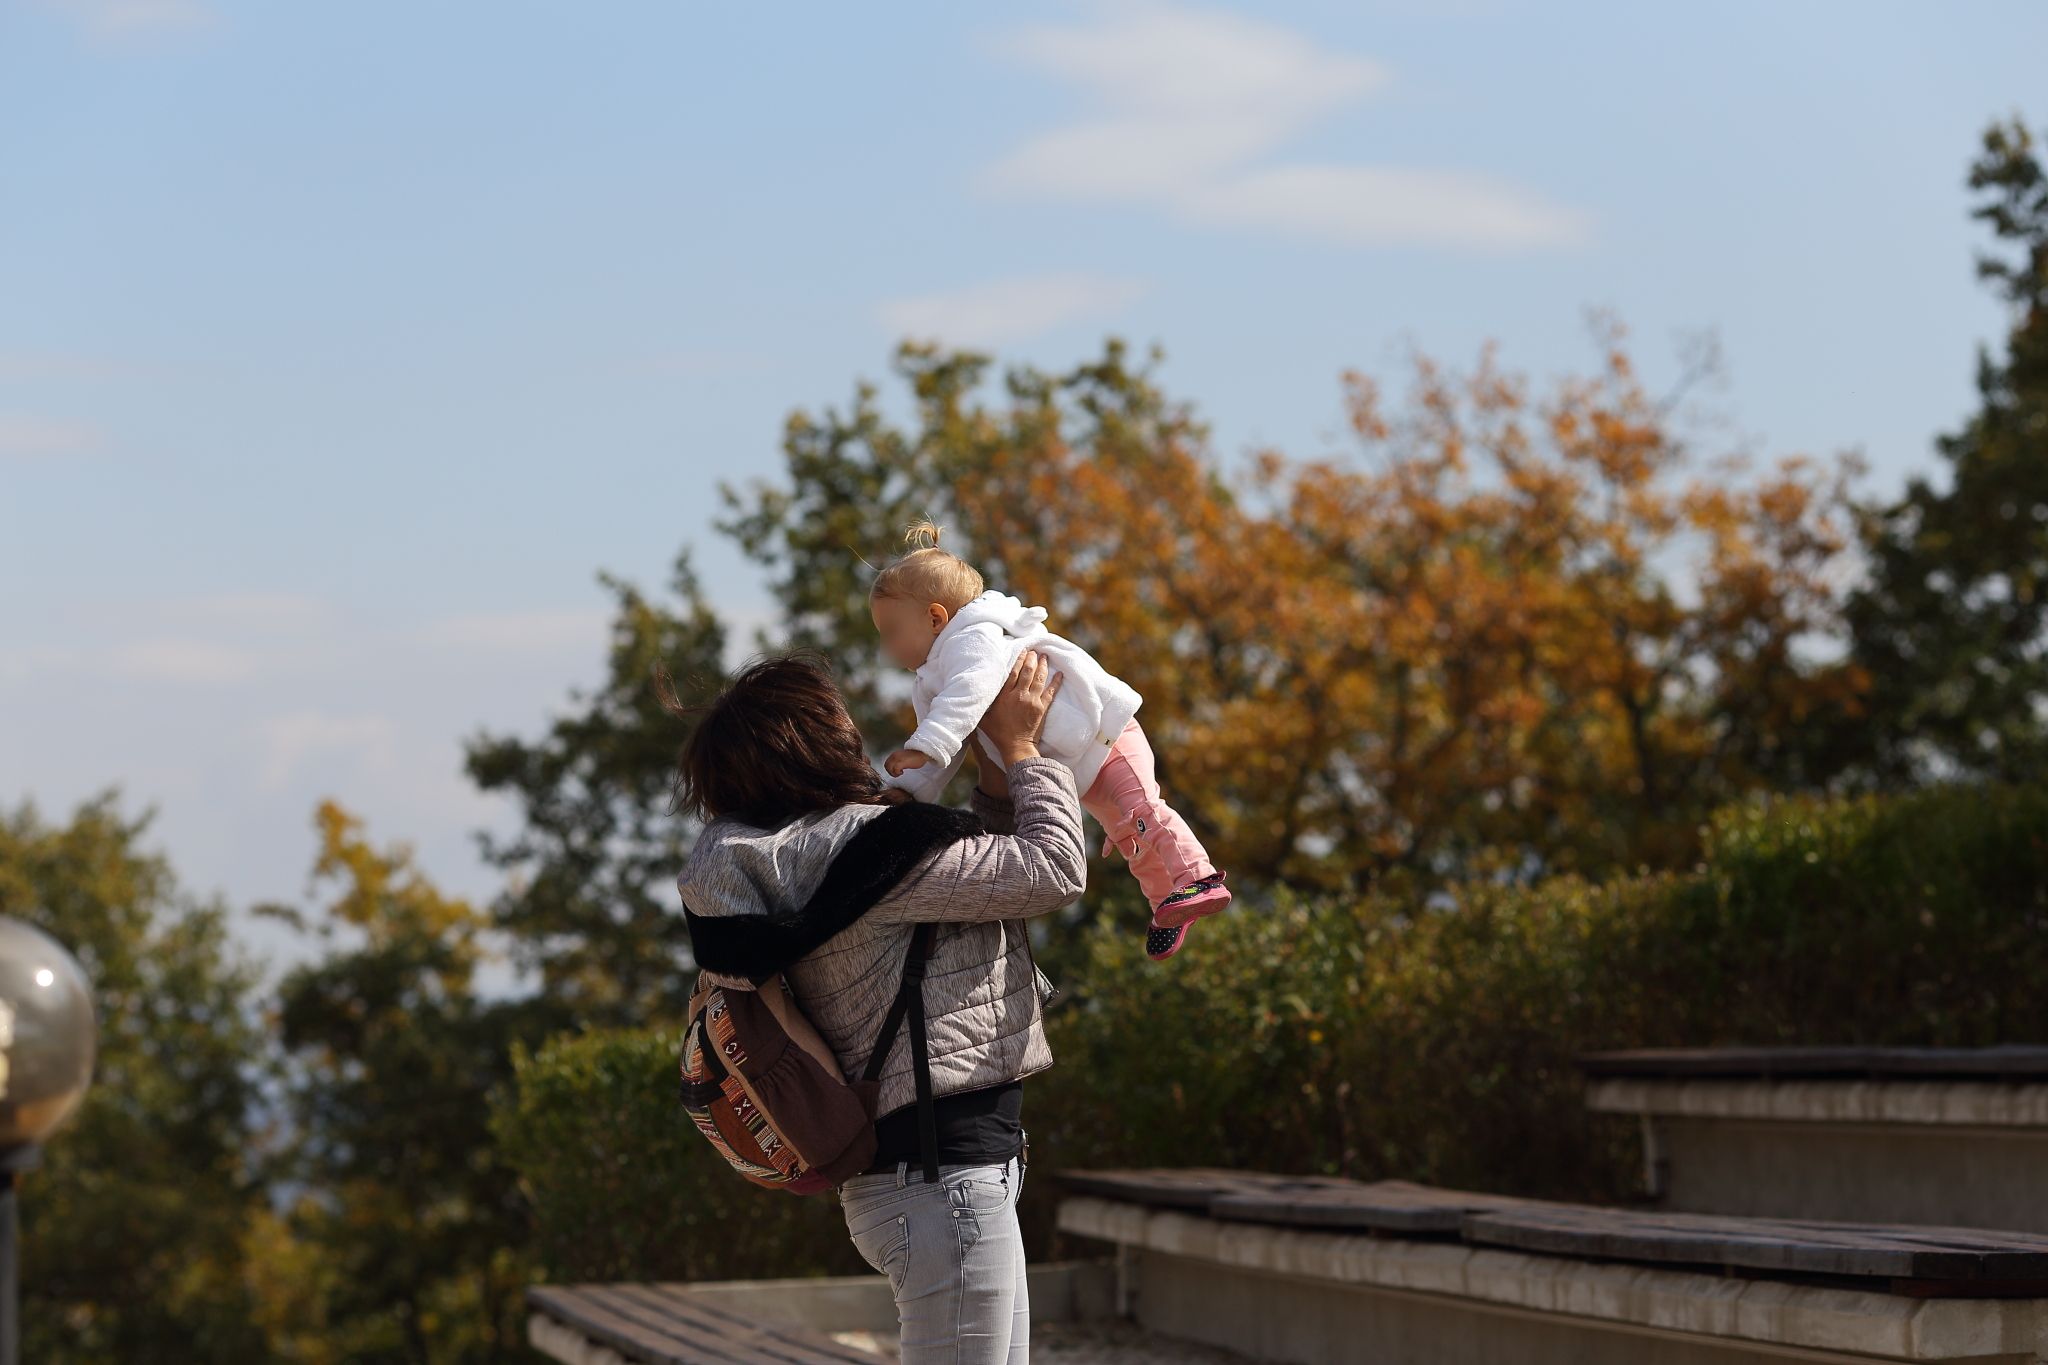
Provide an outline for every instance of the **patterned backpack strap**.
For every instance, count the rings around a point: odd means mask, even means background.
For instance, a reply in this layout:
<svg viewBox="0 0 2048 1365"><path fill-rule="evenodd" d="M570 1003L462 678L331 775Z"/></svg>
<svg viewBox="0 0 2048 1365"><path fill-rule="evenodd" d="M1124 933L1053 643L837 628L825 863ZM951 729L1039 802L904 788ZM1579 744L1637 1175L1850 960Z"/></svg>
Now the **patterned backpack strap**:
<svg viewBox="0 0 2048 1365"><path fill-rule="evenodd" d="M681 1102L691 1121L735 1171L764 1184L788 1178L788 1172L750 1159L730 1142L713 1113L714 1106L724 1104L738 1122L745 1125L753 1116L744 1107L734 1113L733 1094L738 1087L737 1079L721 1058L722 1045L720 1024L725 1022L726 1008L721 990L710 991L688 1025L680 1064ZM762 1152L772 1163L775 1153Z"/></svg>

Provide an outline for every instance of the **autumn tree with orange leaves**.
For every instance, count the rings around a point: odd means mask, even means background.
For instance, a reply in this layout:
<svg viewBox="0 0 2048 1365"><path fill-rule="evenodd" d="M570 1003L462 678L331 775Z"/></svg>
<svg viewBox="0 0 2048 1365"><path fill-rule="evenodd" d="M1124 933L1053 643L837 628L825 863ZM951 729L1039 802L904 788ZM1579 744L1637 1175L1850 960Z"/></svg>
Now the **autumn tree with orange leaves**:
<svg viewBox="0 0 2048 1365"><path fill-rule="evenodd" d="M1226 472L1199 421L1114 343L1099 360L1062 374L1013 369L992 401L985 357L906 346L897 362L917 404L913 426L891 425L866 387L849 410L791 418L788 486L727 491L731 531L770 571L787 616L783 642L820 646L836 659L875 743L886 748L908 715L875 647L864 601L868 567L913 517L934 515L993 585L1048 606L1052 624L1138 688L1170 796L1239 877L1305 887L1432 886L1452 877L1686 862L1705 811L1746 791L1803 784L1805 719L1854 709L1864 682L1854 668L1822 658L1837 622L1841 561L1852 540L1847 465L1788 458L1758 476L1695 455L1607 326L1597 372L1538 392L1487 354L1466 374L1420 359L1398 405L1365 375L1345 377L1352 449L1313 460L1268 451Z"/></svg>

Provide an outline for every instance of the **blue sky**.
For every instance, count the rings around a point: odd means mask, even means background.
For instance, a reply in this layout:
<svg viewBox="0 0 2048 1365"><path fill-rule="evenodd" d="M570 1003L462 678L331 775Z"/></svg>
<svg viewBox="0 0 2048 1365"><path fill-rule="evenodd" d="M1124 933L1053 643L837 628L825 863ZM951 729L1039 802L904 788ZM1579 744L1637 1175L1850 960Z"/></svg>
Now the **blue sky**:
<svg viewBox="0 0 2048 1365"><path fill-rule="evenodd" d="M1652 382L1675 372L1675 337L1714 328L1728 363L1721 408L1759 453L1863 451L1878 490L1931 465L1930 439L1969 410L1974 347L2001 334L2000 311L1975 283L1963 173L1986 120L2016 112L2048 124L2048 10L2036 4L1928 5L1372 4L710 7L663 4L238 4L220 0L0 0L0 800L33 797L52 814L111 784L161 812L155 835L192 884L241 904L303 893L314 801L336 795L459 891L489 894L469 833L506 816L461 779L460 739L480 727L534 729L601 661L603 567L652 584L685 542L730 616L751 623L766 611L759 578L711 528L717 479L776 475L780 422L792 407L841 402L907 332L1058 366L1089 355L1109 332L1167 348L1164 383L1200 404L1225 458L1266 443L1306 456L1333 447L1343 368L1397 377L1408 345L1460 362L1492 337L1509 365L1548 376L1586 367L1586 308L1612 308L1631 328Z"/></svg>

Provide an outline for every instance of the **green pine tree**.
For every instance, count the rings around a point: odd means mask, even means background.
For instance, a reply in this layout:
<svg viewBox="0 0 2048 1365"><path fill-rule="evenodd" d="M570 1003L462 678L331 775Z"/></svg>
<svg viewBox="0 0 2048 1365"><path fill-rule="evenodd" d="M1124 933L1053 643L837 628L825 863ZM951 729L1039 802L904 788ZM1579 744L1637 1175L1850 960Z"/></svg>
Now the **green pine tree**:
<svg viewBox="0 0 2048 1365"><path fill-rule="evenodd" d="M1840 759L1871 781L1894 785L1935 776L2028 777L2039 773L2048 754L2048 180L2038 146L2018 121L1991 126L1968 184L1985 197L1973 215L1989 227L2001 250L1980 259L1977 269L2011 308L2012 322L2004 357L1982 351L1978 365L1979 409L1960 430L1941 439L1938 450L1951 475L1945 489L1916 477L1898 502L1872 515L1867 533L1871 580L1848 604L1854 655L1872 679L1865 718L1849 728Z"/></svg>

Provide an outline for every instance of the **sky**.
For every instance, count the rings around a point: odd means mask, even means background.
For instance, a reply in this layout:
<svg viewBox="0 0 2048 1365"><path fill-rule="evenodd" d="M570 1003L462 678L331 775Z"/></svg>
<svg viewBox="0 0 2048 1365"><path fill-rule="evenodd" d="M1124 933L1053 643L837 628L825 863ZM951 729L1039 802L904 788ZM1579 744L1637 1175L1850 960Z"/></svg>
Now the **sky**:
<svg viewBox="0 0 2048 1365"><path fill-rule="evenodd" d="M1305 457L1343 450L1339 374L1352 367L1398 381L1411 348L1461 363L1495 340L1505 365L1547 378L1589 368L1588 308L1619 316L1653 385L1675 376L1687 334L1719 337L1728 435L1764 454L1862 452L1874 495L1934 466L1931 441L1970 410L1975 350L2003 334L2002 311L1975 281L1965 171L1987 121L2016 114L2048 126L2048 6L1860 4L1135 3L714 6L641 3L252 4L213 0L0 0L0 804L33 800L47 818L114 787L195 892L226 898L250 951L282 964L304 949L246 906L307 899L315 802L334 796L451 890L486 899L496 884L472 837L512 818L461 774L462 741L483 729L534 734L602 670L607 601L598 570L656 587L686 545L720 610L744 632L772 614L761 576L715 528L720 480L776 479L788 412L844 403L904 337L932 338L1050 367L1087 359L1110 334L1166 351L1159 381L1210 420L1219 459L1269 445Z"/></svg>

